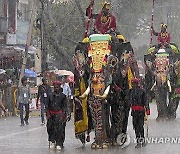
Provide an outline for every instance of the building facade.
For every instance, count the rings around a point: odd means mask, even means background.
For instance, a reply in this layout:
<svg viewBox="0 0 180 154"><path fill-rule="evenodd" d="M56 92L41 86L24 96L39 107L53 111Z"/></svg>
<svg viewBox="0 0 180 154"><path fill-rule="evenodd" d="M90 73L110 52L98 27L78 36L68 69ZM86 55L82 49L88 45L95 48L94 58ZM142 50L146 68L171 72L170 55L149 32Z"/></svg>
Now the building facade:
<svg viewBox="0 0 180 154"><path fill-rule="evenodd" d="M32 1L30 0L0 0L0 41L0 45L2 46L7 45L11 45L22 44L20 45L26 44L27 35L29 26L29 22L31 13L31 5Z"/></svg>

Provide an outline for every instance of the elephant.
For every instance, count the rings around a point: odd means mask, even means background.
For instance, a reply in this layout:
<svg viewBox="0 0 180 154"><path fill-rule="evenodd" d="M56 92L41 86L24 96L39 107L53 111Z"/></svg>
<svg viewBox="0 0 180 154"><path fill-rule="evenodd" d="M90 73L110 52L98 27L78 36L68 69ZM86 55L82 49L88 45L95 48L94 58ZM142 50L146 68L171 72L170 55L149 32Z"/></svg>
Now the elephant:
<svg viewBox="0 0 180 154"><path fill-rule="evenodd" d="M154 80L147 81L147 85L151 85L152 87L148 90L153 91L154 90L157 107L158 115L156 119L158 121L171 119L175 119L177 106L175 102L176 101L172 99L173 92L175 91L175 87L176 83L172 80L175 80L176 76L175 71L175 61L178 54L174 52L171 48L157 48L153 53L145 55L145 63L147 67L148 72L147 70L146 77ZM168 102L169 99L169 104Z"/></svg>
<svg viewBox="0 0 180 154"><path fill-rule="evenodd" d="M174 58L174 61L171 76L172 90L170 97L170 103L168 109L168 118L173 120L174 119L176 118L176 111L178 107L180 98L180 54L176 54Z"/></svg>
<svg viewBox="0 0 180 154"><path fill-rule="evenodd" d="M109 102L111 102L111 124L112 122L111 129L111 134L112 144L115 145L119 144L123 147L128 146L130 143L130 138L128 133L127 132L128 119L129 115L130 107L129 98L128 98L131 87L132 89L131 80L134 78L139 78L139 70L137 65L137 61L135 60L134 55L133 49L130 43L131 42L126 42L122 43L119 43L115 54L118 57L119 61L116 67L117 67L114 73L113 74L113 80L111 88L111 92L109 96Z"/></svg>
<svg viewBox="0 0 180 154"><path fill-rule="evenodd" d="M112 82L112 75L115 70L116 66L118 62L118 58L111 53L113 53L112 48L112 43L111 36L108 34L93 34L89 36L87 46L88 50L87 51L87 61L89 76L88 83L89 81L88 86L86 90L80 97L82 99L88 98L89 105L93 121L93 125L95 133L95 141L91 144L91 148L95 149L99 148L102 149L107 148L110 146L109 141L109 132L108 128L110 127L109 124L109 107L107 99L108 94L110 90Z"/></svg>

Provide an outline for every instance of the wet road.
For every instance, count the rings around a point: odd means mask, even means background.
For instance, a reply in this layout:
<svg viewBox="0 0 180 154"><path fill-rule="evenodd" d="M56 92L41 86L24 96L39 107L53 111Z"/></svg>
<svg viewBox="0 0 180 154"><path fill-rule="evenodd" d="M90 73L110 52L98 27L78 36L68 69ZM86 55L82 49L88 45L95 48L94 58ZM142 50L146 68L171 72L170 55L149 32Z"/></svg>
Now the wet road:
<svg viewBox="0 0 180 154"><path fill-rule="evenodd" d="M148 154L180 154L180 110L178 110L178 117L175 121L157 122L155 120L157 113L155 104L151 104L151 115L149 118L149 141L150 143L145 147L141 149L135 149L134 137L135 137L131 122L131 117L129 121L128 129L131 136L131 144L126 148L122 149L119 147L114 147L109 149L103 150L91 150L89 142L84 148L81 144L79 140L75 139L74 134L73 120L67 123L66 132L66 139L64 144L65 148L60 152L55 151L57 150L50 150L48 147L46 127L40 125L40 117L31 117L29 121L29 125L24 127L20 127L20 121L18 117L12 117L4 118L0 119L0 154L53 154L57 153L72 154L115 154L119 153L124 154L139 154L143 153ZM93 132L91 135L93 136Z"/></svg>

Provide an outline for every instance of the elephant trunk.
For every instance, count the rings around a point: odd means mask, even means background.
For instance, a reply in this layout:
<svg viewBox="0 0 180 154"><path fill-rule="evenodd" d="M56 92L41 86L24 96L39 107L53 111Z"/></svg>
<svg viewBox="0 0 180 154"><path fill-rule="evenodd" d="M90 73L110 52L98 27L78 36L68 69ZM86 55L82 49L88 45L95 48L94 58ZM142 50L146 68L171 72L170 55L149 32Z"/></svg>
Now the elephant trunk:
<svg viewBox="0 0 180 154"><path fill-rule="evenodd" d="M167 80L167 84L169 89L169 92L172 92L172 88L169 80ZM153 86L152 85L151 92L153 90L156 85L156 80Z"/></svg>
<svg viewBox="0 0 180 154"><path fill-rule="evenodd" d="M109 85L104 92L103 95L96 95L97 98L101 99L105 99L107 96L110 90L110 85ZM78 97L81 99L83 99L87 97L90 92L90 87L88 87L84 93L80 96Z"/></svg>
<svg viewBox="0 0 180 154"><path fill-rule="evenodd" d="M107 96L110 90L110 85L109 85L104 92L103 95L97 95L96 97L101 99L105 99Z"/></svg>
<svg viewBox="0 0 180 154"><path fill-rule="evenodd" d="M88 85L88 87L84 93L80 96L78 96L82 99L86 98L90 92L90 87Z"/></svg>

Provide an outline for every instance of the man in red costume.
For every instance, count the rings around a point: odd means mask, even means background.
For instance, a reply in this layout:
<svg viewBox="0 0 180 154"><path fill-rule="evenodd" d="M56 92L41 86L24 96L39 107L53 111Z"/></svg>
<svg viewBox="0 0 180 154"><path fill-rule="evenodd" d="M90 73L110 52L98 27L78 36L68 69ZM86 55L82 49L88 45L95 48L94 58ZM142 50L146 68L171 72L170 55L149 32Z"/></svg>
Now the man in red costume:
<svg viewBox="0 0 180 154"><path fill-rule="evenodd" d="M158 33L154 31L154 30L152 27L153 33L154 35L159 37L157 39L159 46L164 46L165 47L169 46L170 42L170 33L169 33L165 30L167 30L167 25L165 24L161 24L161 32Z"/></svg>
<svg viewBox="0 0 180 154"><path fill-rule="evenodd" d="M98 33L104 34L108 33L113 32L116 30L116 20L115 16L111 15L109 11L110 9L110 3L109 3L105 1L106 2L102 3L102 9L100 13L99 13L97 17L94 25L95 29Z"/></svg>

